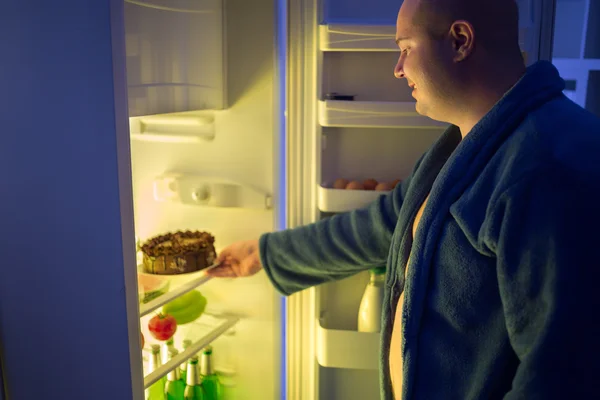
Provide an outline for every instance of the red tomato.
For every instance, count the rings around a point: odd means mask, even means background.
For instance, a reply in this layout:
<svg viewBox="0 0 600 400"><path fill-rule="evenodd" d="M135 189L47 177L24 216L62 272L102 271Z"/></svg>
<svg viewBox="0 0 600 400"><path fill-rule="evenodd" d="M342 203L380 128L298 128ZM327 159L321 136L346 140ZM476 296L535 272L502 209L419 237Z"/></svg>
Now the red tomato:
<svg viewBox="0 0 600 400"><path fill-rule="evenodd" d="M148 327L151 334L154 338L161 341L165 341L171 338L175 333L177 328L177 324L175 319L173 316L169 315L158 314L152 318L149 322Z"/></svg>

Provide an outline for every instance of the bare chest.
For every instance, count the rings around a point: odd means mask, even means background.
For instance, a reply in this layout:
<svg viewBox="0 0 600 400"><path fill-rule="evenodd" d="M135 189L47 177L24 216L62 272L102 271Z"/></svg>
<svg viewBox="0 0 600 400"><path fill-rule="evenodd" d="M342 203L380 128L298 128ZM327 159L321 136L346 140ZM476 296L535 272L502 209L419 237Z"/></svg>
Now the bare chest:
<svg viewBox="0 0 600 400"><path fill-rule="evenodd" d="M422 216L429 199L429 194L422 204L418 211L414 220L412 230L413 240L416 235L417 230Z"/></svg>

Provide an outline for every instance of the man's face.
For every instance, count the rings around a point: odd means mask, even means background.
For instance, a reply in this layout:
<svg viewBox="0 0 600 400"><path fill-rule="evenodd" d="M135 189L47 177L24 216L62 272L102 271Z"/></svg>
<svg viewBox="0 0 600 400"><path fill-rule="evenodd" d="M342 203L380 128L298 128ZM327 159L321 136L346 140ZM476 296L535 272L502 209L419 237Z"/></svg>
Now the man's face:
<svg viewBox="0 0 600 400"><path fill-rule="evenodd" d="M451 76L453 66L451 62L452 56L447 49L448 41L443 38L434 38L424 26L416 26L413 21L418 5L418 0L405 0L398 14L396 34L396 40L401 52L394 73L397 78L406 78L408 84L413 90L412 95L416 100L416 111L420 114L438 120L448 122L447 107L451 101Z"/></svg>

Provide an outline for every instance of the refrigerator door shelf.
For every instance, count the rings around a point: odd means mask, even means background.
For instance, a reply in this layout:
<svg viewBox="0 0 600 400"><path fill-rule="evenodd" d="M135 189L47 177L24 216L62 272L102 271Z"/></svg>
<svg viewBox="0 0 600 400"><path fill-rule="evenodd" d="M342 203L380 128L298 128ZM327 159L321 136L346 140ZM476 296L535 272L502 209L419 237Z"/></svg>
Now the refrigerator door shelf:
<svg viewBox="0 0 600 400"><path fill-rule="evenodd" d="M335 189L323 187L322 185L318 185L318 207L320 211L327 212L345 212L360 208L368 205L377 199L378 197L387 193L386 191L362 190L357 190Z"/></svg>
<svg viewBox="0 0 600 400"><path fill-rule="evenodd" d="M389 102L325 100L319 102L318 108L319 112L319 122L321 126L328 127L361 127L384 128L432 128L445 127L449 124L436 121L418 114L415 108L415 102Z"/></svg>
<svg viewBox="0 0 600 400"><path fill-rule="evenodd" d="M320 51L356 51L399 52L399 49L395 42L395 25L364 25L342 24L319 25L320 47Z"/></svg>
<svg viewBox="0 0 600 400"><path fill-rule="evenodd" d="M187 143L197 143L214 140L215 134L215 111L194 111L190 112L152 115L130 118L130 135L131 139L156 142Z"/></svg>
<svg viewBox="0 0 600 400"><path fill-rule="evenodd" d="M179 174L167 174L155 179L153 185L154 197L156 201L162 202L166 201L177 202L184 204L211 207L238 208L260 209L267 210L273 207L271 195L257 188L227 179Z"/></svg>
<svg viewBox="0 0 600 400"><path fill-rule="evenodd" d="M326 318L322 317L319 321L317 329L316 348L317 360L320 365L325 367L351 369L365 369L376 370L379 366L379 354L380 332L368 333L348 330L330 329L324 327Z"/></svg>

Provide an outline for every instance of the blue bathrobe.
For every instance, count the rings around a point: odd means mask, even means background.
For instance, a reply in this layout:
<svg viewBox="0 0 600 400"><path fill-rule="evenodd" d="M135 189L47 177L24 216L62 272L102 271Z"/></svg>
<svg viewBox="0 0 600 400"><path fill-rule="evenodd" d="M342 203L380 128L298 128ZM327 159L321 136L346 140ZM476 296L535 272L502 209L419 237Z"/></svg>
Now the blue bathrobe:
<svg viewBox="0 0 600 400"><path fill-rule="evenodd" d="M382 196L370 206L298 228L263 235L260 240L260 255L266 272L279 292L287 295L321 283L343 278L376 266L387 265L380 358L381 397L385 400L393 399L388 363L390 352L403 352L403 399L425 400L510 399L600 399L600 202L600 120L563 96L564 83L551 63L541 61L528 68L524 76L462 140L457 128L452 125L418 161L411 175L389 195ZM404 325L402 348L389 348L397 302L403 290L406 296L401 318ZM430 197L414 239L411 230L415 215L429 192ZM405 269L411 253L411 266Z"/></svg>

